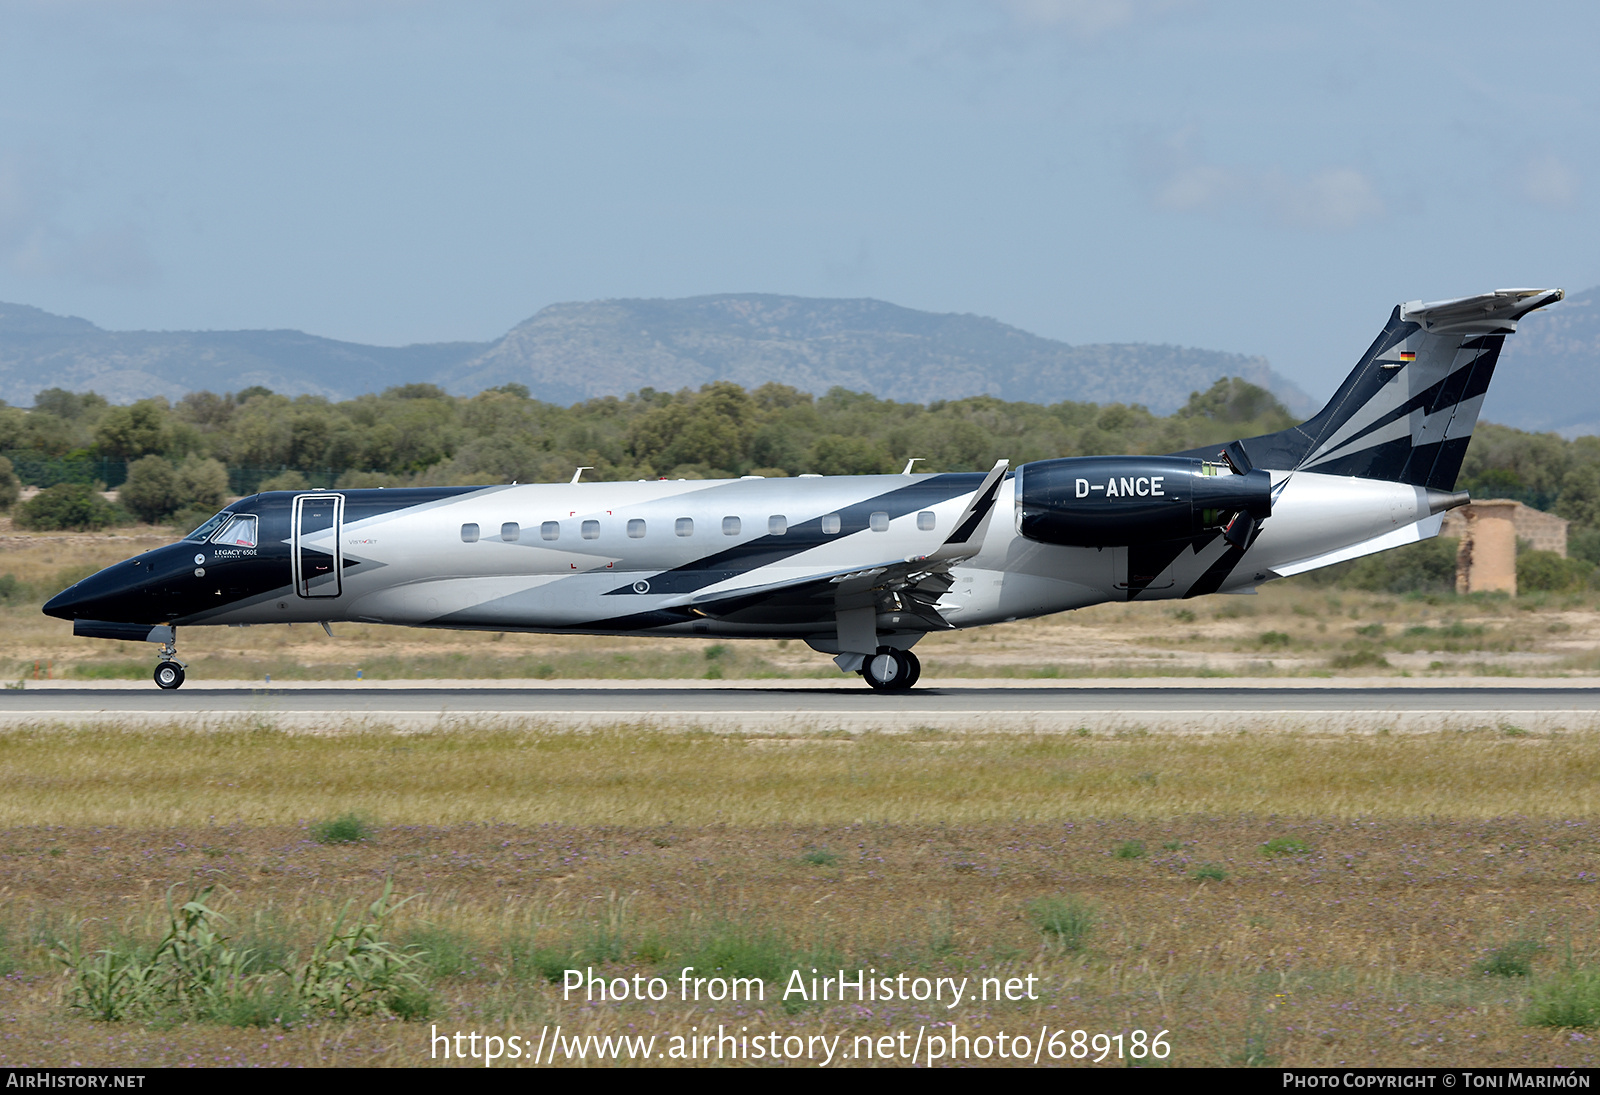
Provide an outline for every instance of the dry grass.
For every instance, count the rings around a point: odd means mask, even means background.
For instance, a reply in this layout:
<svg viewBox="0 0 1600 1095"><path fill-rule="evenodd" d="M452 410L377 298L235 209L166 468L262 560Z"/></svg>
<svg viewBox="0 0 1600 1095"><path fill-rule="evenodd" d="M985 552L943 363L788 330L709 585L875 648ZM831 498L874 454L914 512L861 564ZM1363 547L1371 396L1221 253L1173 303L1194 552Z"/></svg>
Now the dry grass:
<svg viewBox="0 0 1600 1095"><path fill-rule="evenodd" d="M421 734L339 724L301 735L277 731L266 708L249 726L204 733L175 728L35 729L0 736L0 1065L428 1064L430 1027L533 1038L557 1022L569 1034L681 1034L724 1026L794 1034L882 1035L954 1020L964 1033L1169 1030L1176 1065L1600 1065L1596 1033L1527 1024L1593 982L1600 959L1599 735L1485 727L1475 732L1394 736L952 736L933 732L797 738L671 733L629 726L588 733L468 725ZM1600 615L1590 597L1414 600L1277 585L1256 597L1116 606L927 640L919 649L930 673L947 676L1274 675L1570 672L1600 667ZM414 900L396 916L396 940L428 950L433 1017L421 1024L371 1019L252 1028L211 1023L95 1022L67 1011L53 944L149 946L164 924L164 895L216 883L237 937L270 958L310 946L346 901L370 902L387 878ZM314 627L188 630L183 651L197 677L656 676L831 675L827 660L797 644L476 635L351 626L331 642ZM672 977L685 964L771 970L862 967L935 976L1037 976L1038 1001L782 1007L774 983L764 1004L582 1004L546 979L568 965ZM0 673L144 677L152 659L146 646L82 641L26 603L0 608ZM161 535L16 537L0 527L0 568L39 590L162 541ZM361 819L361 840L321 842L348 818Z"/></svg>
<svg viewBox="0 0 1600 1095"><path fill-rule="evenodd" d="M791 1034L881 1035L953 1019L965 1033L1169 1030L1176 1064L1597 1065L1593 1034L1526 1025L1530 1007L1563 985L1563 972L1600 963L1600 837L1594 798L1600 734L1507 737L1500 733L1351 738L720 737L620 729L589 734L461 730L420 734L42 730L0 736L0 1065L427 1064L430 1028L533 1037L556 1022L569 1034L683 1034L723 1025ZM432 1002L428 1021L310 1021L256 1028L210 1023L98 1023L66 1011L52 943L147 945L164 924L163 893L216 884L239 941L279 958L314 941L346 900L371 901L386 878L414 900L395 916L392 939L427 949ZM812 966L923 975L1038 977L1036 1001L782 1006L780 981ZM676 978L683 965L753 971L769 980L764 1003L582 1004L547 979L569 966ZM346 814L371 820L362 840L323 844L317 827ZM1529 975L1493 959L1514 950Z"/></svg>
<svg viewBox="0 0 1600 1095"><path fill-rule="evenodd" d="M292 734L265 729L212 732L165 729L33 730L0 734L0 826L51 825L148 827L216 822L279 826L351 811L395 824L456 825L489 820L524 825L782 824L1035 822L1091 816L1151 819L1190 815L1285 815L1326 817L1589 817L1600 807L1600 734L1508 735L1500 730L1403 736L1129 736L1123 737L884 735L784 738L663 732L625 726L588 733L464 728L423 733L354 730L333 734Z"/></svg>
<svg viewBox="0 0 1600 1095"><path fill-rule="evenodd" d="M1192 820L917 826L389 827L365 845L320 846L300 828L223 826L158 830L30 829L0 832L10 975L0 982L0 1008L8 1017L0 1064L426 1064L431 1027L537 1037L539 1025L560 1023L568 1033L688 1033L691 1027L881 1035L952 1019L968 1033L1169 1029L1176 1065L1596 1065L1591 1035L1524 1025L1531 999L1569 965L1594 964L1596 833L1590 824ZM218 882L230 892L222 907L244 943L279 955L309 945L346 898L371 899L385 875L419 898L395 919L392 938L429 949L433 1008L427 1023L362 1020L237 1029L222 1024L98 1023L65 1013L46 944L76 931L87 946L156 935L162 890ZM930 976L1037 976L1038 1000L943 1007L912 1003L782 1006L786 970L816 966ZM594 967L608 976L676 976L685 964L707 974L720 957L744 973L766 968L766 999L759 1004L602 1004L562 998L560 969ZM1486 977L1476 967L1511 935L1538 941L1530 977ZM1039 924L1038 909L1066 902L1088 925L1069 948ZM1289 862L1261 857L1258 845L1282 831L1309 837L1319 851ZM1116 859L1110 849L1129 836L1179 847L1136 862ZM1226 863L1227 882L1195 882L1193 863ZM822 845L839 851L836 867L807 864L802 852Z"/></svg>

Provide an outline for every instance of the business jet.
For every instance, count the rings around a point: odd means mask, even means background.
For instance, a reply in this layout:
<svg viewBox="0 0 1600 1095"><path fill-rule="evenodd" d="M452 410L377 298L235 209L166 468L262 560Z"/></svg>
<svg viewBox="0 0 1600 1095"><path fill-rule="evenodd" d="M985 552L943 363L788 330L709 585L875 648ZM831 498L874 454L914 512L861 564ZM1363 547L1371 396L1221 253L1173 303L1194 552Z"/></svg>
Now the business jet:
<svg viewBox="0 0 1600 1095"><path fill-rule="evenodd" d="M1061 457L967 473L836 476L585 483L520 484L473 487L262 492L228 506L180 541L110 566L53 597L42 611L72 621L75 636L159 643L155 682L172 690L186 679L176 648L177 627L347 621L489 631L799 639L882 692L912 687L921 671L913 648L923 635L1054 613L1109 601L1146 601L1254 591L1260 584L1437 535L1445 512L1471 500L1453 489L1503 342L1525 314L1563 299L1563 290L1515 289L1438 302L1401 304L1324 409L1288 430L1169 455Z"/></svg>

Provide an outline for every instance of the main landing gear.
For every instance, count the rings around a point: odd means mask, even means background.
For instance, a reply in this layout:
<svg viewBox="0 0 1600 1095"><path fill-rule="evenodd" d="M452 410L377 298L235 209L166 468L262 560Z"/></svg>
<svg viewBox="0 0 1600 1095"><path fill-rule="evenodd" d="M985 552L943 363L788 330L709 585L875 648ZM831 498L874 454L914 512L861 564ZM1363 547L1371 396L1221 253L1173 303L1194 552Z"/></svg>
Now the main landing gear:
<svg viewBox="0 0 1600 1095"><path fill-rule="evenodd" d="M866 659L860 671L870 686L879 691L896 691L910 689L920 677L921 668L919 659L909 650L897 650L886 646L880 648L876 654Z"/></svg>
<svg viewBox="0 0 1600 1095"><path fill-rule="evenodd" d="M161 659L155 668L153 675L156 684L164 690L173 690L178 688L184 683L186 664L176 659L175 637L161 644L160 651Z"/></svg>

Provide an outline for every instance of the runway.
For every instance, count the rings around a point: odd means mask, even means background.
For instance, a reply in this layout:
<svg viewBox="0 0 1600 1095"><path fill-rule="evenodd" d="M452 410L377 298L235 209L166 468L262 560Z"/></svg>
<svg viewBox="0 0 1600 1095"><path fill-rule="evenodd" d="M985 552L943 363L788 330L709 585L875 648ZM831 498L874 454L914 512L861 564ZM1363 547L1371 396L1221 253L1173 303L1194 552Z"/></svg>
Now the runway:
<svg viewBox="0 0 1600 1095"><path fill-rule="evenodd" d="M1137 679L1090 681L933 681L905 693L875 693L853 679L795 681L521 681L297 682L269 686L247 682L193 682L167 693L146 682L33 682L0 694L0 728L97 725L260 726L315 732L391 727L403 730L513 726L582 729L620 725L754 734L931 730L992 733L1001 732L1410 732L1483 729L1512 734L1600 729L1600 680L1409 680Z"/></svg>

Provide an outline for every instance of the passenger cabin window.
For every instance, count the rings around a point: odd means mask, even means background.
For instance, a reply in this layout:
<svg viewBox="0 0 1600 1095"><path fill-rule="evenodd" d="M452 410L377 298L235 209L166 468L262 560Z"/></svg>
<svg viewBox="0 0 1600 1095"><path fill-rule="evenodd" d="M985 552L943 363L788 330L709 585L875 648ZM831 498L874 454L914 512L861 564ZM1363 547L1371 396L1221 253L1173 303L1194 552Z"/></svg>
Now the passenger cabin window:
<svg viewBox="0 0 1600 1095"><path fill-rule="evenodd" d="M478 541L480 533L480 529L478 523L464 523L461 527L460 533L461 539L464 543L470 543Z"/></svg>
<svg viewBox="0 0 1600 1095"><path fill-rule="evenodd" d="M736 536L740 535L741 527L741 521L739 517L735 516L725 516L722 520L722 531L725 536Z"/></svg>
<svg viewBox="0 0 1600 1095"><path fill-rule="evenodd" d="M785 515L770 515L768 521L768 535L781 536L786 534L787 530L787 519Z"/></svg>
<svg viewBox="0 0 1600 1095"><path fill-rule="evenodd" d="M834 535L840 532L842 525L841 517L838 513L824 515L821 519L821 529L824 534L829 535Z"/></svg>
<svg viewBox="0 0 1600 1095"><path fill-rule="evenodd" d="M628 537L637 539L642 538L646 535L646 522L642 519L630 519L627 523L627 533Z"/></svg>
<svg viewBox="0 0 1600 1095"><path fill-rule="evenodd" d="M693 535L694 529L694 523L692 518L685 517L681 517L675 520L675 532L678 537L689 537Z"/></svg>
<svg viewBox="0 0 1600 1095"><path fill-rule="evenodd" d="M917 528L921 531L930 531L934 530L936 525L935 514L933 511L921 511L917 517Z"/></svg>
<svg viewBox="0 0 1600 1095"><path fill-rule="evenodd" d="M597 520L586 520L581 523L580 530L582 538L588 540L594 540L599 538L600 534L600 522Z"/></svg>
<svg viewBox="0 0 1600 1095"><path fill-rule="evenodd" d="M549 541L554 541L559 539L560 535L560 524L556 521L546 521L541 524L540 530L542 539Z"/></svg>
<svg viewBox="0 0 1600 1095"><path fill-rule="evenodd" d="M254 548L258 546L258 518L254 515L241 515L236 517L212 538L212 543L227 546Z"/></svg>
<svg viewBox="0 0 1600 1095"><path fill-rule="evenodd" d="M873 511L869 517L869 525L872 531L877 532L887 532L890 526L890 519L889 514L885 511Z"/></svg>
<svg viewBox="0 0 1600 1095"><path fill-rule="evenodd" d="M520 525L515 522L502 523L501 530L501 540L508 542L514 542L520 540Z"/></svg>

